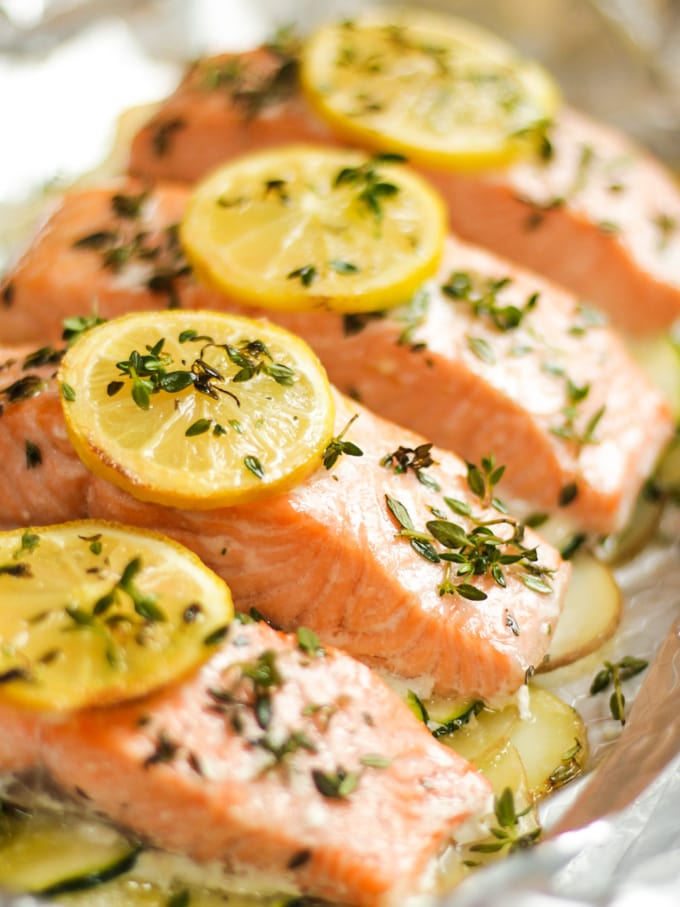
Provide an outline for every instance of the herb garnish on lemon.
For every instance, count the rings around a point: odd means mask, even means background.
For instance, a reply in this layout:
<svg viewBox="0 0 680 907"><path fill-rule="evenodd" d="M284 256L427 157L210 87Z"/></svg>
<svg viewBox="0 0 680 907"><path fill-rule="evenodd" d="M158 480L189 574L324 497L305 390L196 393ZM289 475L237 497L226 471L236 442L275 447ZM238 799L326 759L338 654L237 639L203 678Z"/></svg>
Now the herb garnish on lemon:
<svg viewBox="0 0 680 907"><path fill-rule="evenodd" d="M195 271L207 281L243 302L279 310L330 310L338 312L365 312L404 304L437 269L443 248L446 221L443 203L429 183L405 166L400 155L371 155L353 150L296 145L269 149L242 156L218 169L196 186L180 227L180 239Z"/></svg>
<svg viewBox="0 0 680 907"><path fill-rule="evenodd" d="M136 313L105 323L84 334L66 353L58 373L67 428L77 453L90 469L140 499L165 505L196 509L207 509L238 504L287 491L320 466L322 455L334 432L334 403L326 372L305 342L271 323L221 313L170 310L159 313Z"/></svg>
<svg viewBox="0 0 680 907"><path fill-rule="evenodd" d="M403 153L419 164L458 169L476 169L506 165L517 157L532 153L545 139L545 129L557 109L560 94L551 77L540 65L523 58L502 40L471 23L421 10L376 9L350 20L322 26L307 39L302 52L301 71L302 86L313 108L343 136L366 147Z"/></svg>
<svg viewBox="0 0 680 907"><path fill-rule="evenodd" d="M23 706L58 711L134 699L179 678L210 657L233 617L232 595L224 582L183 546L152 532L130 529L103 521L85 520L60 525L0 532L0 595L3 605L0 620L0 696Z"/></svg>

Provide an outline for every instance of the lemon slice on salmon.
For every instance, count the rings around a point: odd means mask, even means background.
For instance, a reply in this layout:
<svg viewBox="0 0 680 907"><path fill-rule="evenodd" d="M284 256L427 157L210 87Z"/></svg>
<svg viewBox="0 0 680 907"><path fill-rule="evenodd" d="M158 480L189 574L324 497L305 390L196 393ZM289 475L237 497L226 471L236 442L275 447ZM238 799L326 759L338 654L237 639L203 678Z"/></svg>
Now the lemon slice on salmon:
<svg viewBox="0 0 680 907"><path fill-rule="evenodd" d="M117 702L141 696L180 677L211 656L233 617L232 597L226 584L186 548L157 534L101 521L83 521L0 533L0 697L29 707L59 711Z"/></svg>
<svg viewBox="0 0 680 907"><path fill-rule="evenodd" d="M324 368L304 341L271 323L215 312L170 310L158 313L134 313L106 323L86 333L66 353L58 373L68 433L79 456L91 470L141 500L188 509L207 509L239 504L287 491L321 465L321 455L333 436L334 400Z"/></svg>
<svg viewBox="0 0 680 907"><path fill-rule="evenodd" d="M436 271L443 248L446 220L443 202L425 180L407 168L398 156L371 157L364 152L311 146L285 146L244 156L214 171L195 188L179 230L184 249L197 274L241 301L277 310L330 310L340 312L372 311L402 304Z"/></svg>
<svg viewBox="0 0 680 907"><path fill-rule="evenodd" d="M376 10L344 22L322 26L309 37L302 51L301 76L303 90L316 111L342 136L369 147L401 152L417 163L443 168L474 169L506 165L518 156L534 151L558 105L560 95L552 78L540 65L520 57L509 45L478 27L458 19L415 10Z"/></svg>

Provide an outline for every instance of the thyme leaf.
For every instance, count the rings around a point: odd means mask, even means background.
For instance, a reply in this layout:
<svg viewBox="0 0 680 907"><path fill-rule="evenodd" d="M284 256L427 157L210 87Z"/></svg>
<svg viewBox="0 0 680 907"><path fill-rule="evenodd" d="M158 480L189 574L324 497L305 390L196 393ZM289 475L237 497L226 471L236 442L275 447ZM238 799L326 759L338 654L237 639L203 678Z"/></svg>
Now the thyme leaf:
<svg viewBox="0 0 680 907"><path fill-rule="evenodd" d="M363 450L353 442L344 440L344 437L351 426L358 417L358 414L354 414L342 430L339 435L333 437L324 450L322 456L322 461L325 468L329 471L335 464L341 455L347 455L357 457L363 456Z"/></svg>

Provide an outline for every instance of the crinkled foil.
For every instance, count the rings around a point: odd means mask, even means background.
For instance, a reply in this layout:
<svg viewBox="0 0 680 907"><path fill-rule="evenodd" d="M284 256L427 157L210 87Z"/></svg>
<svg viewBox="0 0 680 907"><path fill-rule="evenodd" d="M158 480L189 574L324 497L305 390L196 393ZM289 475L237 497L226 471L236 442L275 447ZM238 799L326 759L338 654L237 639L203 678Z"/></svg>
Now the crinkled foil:
<svg viewBox="0 0 680 907"><path fill-rule="evenodd" d="M587 722L591 746L590 773L546 801L541 812L547 838L538 846L473 876L433 907L675 907L680 904L680 768L680 646L677 627L666 635L680 614L680 513L667 513L659 538L640 555L615 571L626 601L621 628L602 650L575 665L540 677L538 681L574 704ZM360 0L107 0L0 0L0 266L15 252L51 186L67 184L98 165L112 144L117 118L127 107L159 99L172 89L184 62L204 52L249 47L269 36L277 26L296 23L308 28L329 17L349 15L366 5ZM622 128L680 171L680 0L431 0L418 6L444 10L481 22L548 66L572 104ZM589 696L589 682L605 658L614 661L629 653L652 660L665 637L660 659L638 697L624 734L609 715L606 697ZM28 897L4 899L0 893L0 907L34 907L38 902ZM629 704L645 677L641 675L625 687Z"/></svg>

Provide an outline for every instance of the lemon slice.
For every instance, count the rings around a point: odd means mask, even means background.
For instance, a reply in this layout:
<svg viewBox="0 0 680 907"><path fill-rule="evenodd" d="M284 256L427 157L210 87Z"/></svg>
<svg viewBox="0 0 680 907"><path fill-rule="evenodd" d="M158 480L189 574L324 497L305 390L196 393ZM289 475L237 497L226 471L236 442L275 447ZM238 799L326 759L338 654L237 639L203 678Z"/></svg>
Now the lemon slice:
<svg viewBox="0 0 680 907"><path fill-rule="evenodd" d="M138 697L180 677L211 655L234 614L229 588L192 553L180 545L157 534L101 521L83 521L0 533L0 696L22 705L57 711L111 703Z"/></svg>
<svg viewBox="0 0 680 907"><path fill-rule="evenodd" d="M206 509L237 504L287 491L320 466L323 451L333 436L334 402L325 370L306 343L283 329L266 322L216 312L171 310L158 313L136 313L108 322L86 333L66 353L59 372L63 406L70 438L81 459L94 472L142 500L191 509Z"/></svg>
<svg viewBox="0 0 680 907"><path fill-rule="evenodd" d="M532 152L558 105L559 93L551 77L538 64L521 58L508 44L479 28L458 19L415 10L396 11L376 10L342 23L325 25L311 35L303 49L301 67L302 87L313 107L343 136L369 147L402 152L418 163L446 168L475 169L505 165L519 155Z"/></svg>
<svg viewBox="0 0 680 907"><path fill-rule="evenodd" d="M284 146L241 157L215 171L195 188L179 231L186 254L199 275L240 300L273 309L286 310L326 309L341 312L371 311L402 304L436 271L443 248L446 220L443 202L427 182L392 156L372 158L363 152L310 146Z"/></svg>

